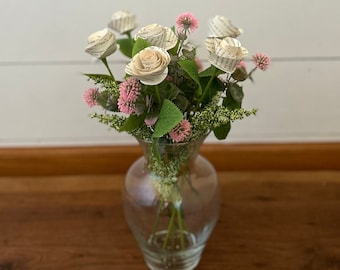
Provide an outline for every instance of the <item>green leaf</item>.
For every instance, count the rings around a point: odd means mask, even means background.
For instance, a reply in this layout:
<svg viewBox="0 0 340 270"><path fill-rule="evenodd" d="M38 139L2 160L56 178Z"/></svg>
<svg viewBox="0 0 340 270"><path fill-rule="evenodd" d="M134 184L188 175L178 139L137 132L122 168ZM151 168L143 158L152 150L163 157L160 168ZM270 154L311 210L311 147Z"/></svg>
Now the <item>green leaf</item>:
<svg viewBox="0 0 340 270"><path fill-rule="evenodd" d="M197 65L195 61L191 59L185 59L187 60L182 60L178 61L178 63L180 66L190 77L192 79L201 87L200 84L200 80L198 74L198 70Z"/></svg>
<svg viewBox="0 0 340 270"><path fill-rule="evenodd" d="M229 122L226 124L222 125L218 127L213 130L215 137L219 140L224 140L228 135L231 129L231 123Z"/></svg>
<svg viewBox="0 0 340 270"><path fill-rule="evenodd" d="M211 65L210 67L199 73L199 77L206 77L217 76L221 74L224 74L225 72L221 70L216 68L215 66Z"/></svg>
<svg viewBox="0 0 340 270"><path fill-rule="evenodd" d="M223 101L223 105L229 109L237 109L241 108L242 104L242 100L244 95L243 92L242 87L236 84L232 84L228 89L227 94Z"/></svg>
<svg viewBox="0 0 340 270"><path fill-rule="evenodd" d="M156 123L153 135L154 138L159 138L166 134L167 133L173 128L183 119L183 115L181 111L179 109L172 101L165 99L163 102L159 115L158 121Z"/></svg>
<svg viewBox="0 0 340 270"><path fill-rule="evenodd" d="M104 81L114 81L112 77L110 75L102 74L93 74L85 73L84 75L88 77L88 78L96 83L102 83Z"/></svg>
<svg viewBox="0 0 340 270"><path fill-rule="evenodd" d="M93 81L95 85L99 85L103 87L110 92L116 92L116 89L118 92L118 85L116 81L111 77L113 76L102 74L83 74L88 77L89 80Z"/></svg>
<svg viewBox="0 0 340 270"><path fill-rule="evenodd" d="M120 131L125 131L127 132L132 131L141 126L143 122L144 118L144 115L136 116L138 115L132 114L126 119L124 123L119 130Z"/></svg>
<svg viewBox="0 0 340 270"><path fill-rule="evenodd" d="M119 48L122 53L126 56L130 58L132 58L132 52L134 45L134 40L127 38L125 39L118 39L117 42L119 44Z"/></svg>
<svg viewBox="0 0 340 270"><path fill-rule="evenodd" d="M138 38L135 43L132 50L132 57L136 55L137 53L146 48L151 46L152 44L148 42L149 41L139 38Z"/></svg>
<svg viewBox="0 0 340 270"><path fill-rule="evenodd" d="M213 78L213 79L210 83L210 85L204 96L201 101L204 104L208 104L218 91L223 91L224 87L221 83L221 81L217 78ZM201 82L203 89L205 89L210 79L209 77L203 77L205 78L201 78Z"/></svg>
<svg viewBox="0 0 340 270"><path fill-rule="evenodd" d="M242 102L244 95L242 86L240 86L237 84L233 84L229 87L229 91L235 101L239 102L237 103L242 103Z"/></svg>

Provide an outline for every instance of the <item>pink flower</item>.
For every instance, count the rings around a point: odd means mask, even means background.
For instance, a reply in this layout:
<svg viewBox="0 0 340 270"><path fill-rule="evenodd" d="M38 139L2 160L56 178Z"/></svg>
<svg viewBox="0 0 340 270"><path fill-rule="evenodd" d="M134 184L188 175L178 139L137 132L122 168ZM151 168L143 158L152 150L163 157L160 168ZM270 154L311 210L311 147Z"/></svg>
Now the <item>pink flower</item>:
<svg viewBox="0 0 340 270"><path fill-rule="evenodd" d="M241 60L243 61L241 61L237 64L237 68L242 68L246 69L246 65L245 61Z"/></svg>
<svg viewBox="0 0 340 270"><path fill-rule="evenodd" d="M201 59L197 58L195 58L195 61L197 66L198 72L201 72L203 69L203 65Z"/></svg>
<svg viewBox="0 0 340 270"><path fill-rule="evenodd" d="M177 28L183 30L193 31L198 28L198 21L193 14L189 13L183 13L177 17L176 22Z"/></svg>
<svg viewBox="0 0 340 270"><path fill-rule="evenodd" d="M118 99L118 107L121 112L131 115L135 110L135 103L137 99L140 94L141 89L141 85L137 79L132 77L129 77L123 82L119 85L120 93L120 95Z"/></svg>
<svg viewBox="0 0 340 270"><path fill-rule="evenodd" d="M120 111L129 115L133 113L135 109L135 103L130 101L126 99L125 100L125 96L120 96L118 100L118 107Z"/></svg>
<svg viewBox="0 0 340 270"><path fill-rule="evenodd" d="M270 63L270 58L266 55L261 53L257 53L252 57L252 61L253 61L257 68L262 69L260 70L265 71L268 67Z"/></svg>
<svg viewBox="0 0 340 270"><path fill-rule="evenodd" d="M137 79L132 77L129 77L123 82L119 85L120 92L120 96L123 96L125 100L132 102L135 102L140 94L141 89L141 85Z"/></svg>
<svg viewBox="0 0 340 270"><path fill-rule="evenodd" d="M93 88L89 88L89 89L85 91L83 95L83 99L88 106L91 107L92 107L98 104L96 100L96 98L98 94L98 90Z"/></svg>
<svg viewBox="0 0 340 270"><path fill-rule="evenodd" d="M185 119L182 119L180 123L169 132L169 134L171 138L174 142L181 142L185 140L185 138L189 137L191 134L191 125L189 121Z"/></svg>

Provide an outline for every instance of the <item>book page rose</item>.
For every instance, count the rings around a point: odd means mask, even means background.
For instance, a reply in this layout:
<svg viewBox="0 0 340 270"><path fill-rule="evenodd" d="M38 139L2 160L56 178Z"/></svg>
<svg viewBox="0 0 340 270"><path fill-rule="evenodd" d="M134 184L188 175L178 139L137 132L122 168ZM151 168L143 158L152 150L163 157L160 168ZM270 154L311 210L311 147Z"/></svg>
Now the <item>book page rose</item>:
<svg viewBox="0 0 340 270"><path fill-rule="evenodd" d="M209 26L208 24L209 30L209 37L217 37L221 38L230 37L235 38L244 32L243 31L243 30L239 28L232 25L230 20L222 16L217 15L213 18L209 20Z"/></svg>
<svg viewBox="0 0 340 270"><path fill-rule="evenodd" d="M247 56L248 52L245 48L241 47L241 43L237 40L233 38L228 37L223 39L215 38L207 38L205 42L206 47L209 52L209 62L216 67L228 73L231 73L235 71L237 64L241 61Z"/></svg>
<svg viewBox="0 0 340 270"><path fill-rule="evenodd" d="M88 45L85 49L85 53L86 52L95 57L99 59L101 59L105 58L113 53L117 50L117 46L116 39L115 35L107 29L103 29L92 34L88 37Z"/></svg>
<svg viewBox="0 0 340 270"><path fill-rule="evenodd" d="M112 17L111 21L108 23L108 27L122 34L132 30L137 27L136 20L136 16L127 11L118 11L113 14Z"/></svg>
<svg viewBox="0 0 340 270"><path fill-rule="evenodd" d="M135 36L135 41L139 38L141 38L148 41L149 42L154 46L156 46L168 50L176 46L177 42L177 37L173 31L170 28L162 26L158 24L151 24L144 27L137 32Z"/></svg>
<svg viewBox="0 0 340 270"><path fill-rule="evenodd" d="M126 66L125 71L128 74L137 78L146 85L157 85L165 79L168 74L168 66L171 60L170 56L166 50L155 46L151 46L144 49L134 56L129 64Z"/></svg>

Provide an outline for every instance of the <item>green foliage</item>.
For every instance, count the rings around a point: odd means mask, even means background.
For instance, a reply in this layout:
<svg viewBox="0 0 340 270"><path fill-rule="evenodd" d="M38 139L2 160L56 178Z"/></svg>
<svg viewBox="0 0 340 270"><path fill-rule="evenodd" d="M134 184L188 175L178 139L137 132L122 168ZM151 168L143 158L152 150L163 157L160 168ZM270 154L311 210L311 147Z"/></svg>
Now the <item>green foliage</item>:
<svg viewBox="0 0 340 270"><path fill-rule="evenodd" d="M219 126L213 130L215 137L219 140L221 140L226 139L226 138L228 135L231 129L231 125L230 121L225 124Z"/></svg>
<svg viewBox="0 0 340 270"><path fill-rule="evenodd" d="M225 72L221 70L216 68L215 66L211 65L210 67L199 73L199 77L206 77L217 76L225 73Z"/></svg>
<svg viewBox="0 0 340 270"><path fill-rule="evenodd" d="M109 75L99 74L91 74L85 73L87 74L83 74L90 80L93 81L95 85L99 85L104 88L110 92L111 92L118 88L117 82Z"/></svg>
<svg viewBox="0 0 340 270"><path fill-rule="evenodd" d="M242 104L243 96L244 98L243 88L237 84L233 84L227 89L229 90L227 93L226 98L224 98L223 105L230 109L234 109L241 108Z"/></svg>
<svg viewBox="0 0 340 270"><path fill-rule="evenodd" d="M237 84L233 84L229 87L229 91L234 100L238 102L240 104L242 103L243 97L244 97L243 88Z"/></svg>
<svg viewBox="0 0 340 270"><path fill-rule="evenodd" d="M167 99L166 98L163 102L159 115L158 120L156 123L153 135L154 138L159 138L166 134L173 128L183 119L183 115L179 108L171 101Z"/></svg>
<svg viewBox="0 0 340 270"><path fill-rule="evenodd" d="M134 114L132 114L125 120L124 124L120 127L119 131L122 131L131 132L136 129L140 127L143 123L145 116L142 115L138 116Z"/></svg>
<svg viewBox="0 0 340 270"><path fill-rule="evenodd" d="M197 65L195 61L191 59L185 59L187 60L182 60L178 61L179 66L183 69L196 84L197 82L198 87L201 88L200 81L198 74L198 70Z"/></svg>
<svg viewBox="0 0 340 270"><path fill-rule="evenodd" d="M146 40L139 38L138 38L135 43L132 50L132 57L134 56L142 50L146 48L151 46L151 43L150 43Z"/></svg>
<svg viewBox="0 0 340 270"><path fill-rule="evenodd" d="M119 44L119 48L122 53L126 56L130 58L132 58L132 51L135 43L133 39L127 38L125 39L119 39L117 40L117 44Z"/></svg>

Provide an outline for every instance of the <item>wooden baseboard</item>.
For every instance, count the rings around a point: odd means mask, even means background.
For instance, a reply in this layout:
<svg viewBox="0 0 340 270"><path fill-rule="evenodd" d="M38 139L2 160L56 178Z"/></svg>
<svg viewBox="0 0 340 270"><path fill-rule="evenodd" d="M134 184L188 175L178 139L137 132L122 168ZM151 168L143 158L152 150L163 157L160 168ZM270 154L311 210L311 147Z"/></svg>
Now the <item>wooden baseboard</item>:
<svg viewBox="0 0 340 270"><path fill-rule="evenodd" d="M140 146L101 146L99 147L63 147L33 148L6 148L0 149L0 176L27 176L62 175L89 174L102 174L125 173L134 160L136 160L141 154ZM239 170L340 170L340 143L315 143L293 144L207 144L202 146L201 151L202 155L209 159L218 171Z"/></svg>

